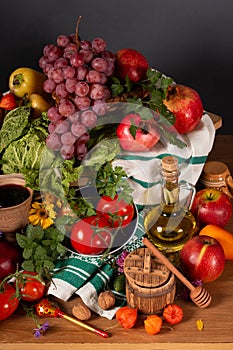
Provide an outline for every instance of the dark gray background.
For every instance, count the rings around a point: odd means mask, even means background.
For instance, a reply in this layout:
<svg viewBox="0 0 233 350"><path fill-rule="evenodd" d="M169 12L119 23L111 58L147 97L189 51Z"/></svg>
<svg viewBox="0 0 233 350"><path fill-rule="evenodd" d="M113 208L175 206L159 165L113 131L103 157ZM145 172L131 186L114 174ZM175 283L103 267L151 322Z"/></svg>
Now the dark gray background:
<svg viewBox="0 0 233 350"><path fill-rule="evenodd" d="M109 50L116 51L122 48L129 47L139 50L146 56L150 65L176 80L176 82L190 86L199 92L206 110L221 115L223 119L223 127L216 132L226 134L233 133L232 112L233 51L233 0L127 0L32 0L10 1L1 0L0 11L0 26L1 40L0 63L0 90L5 92L8 88L8 79L11 72L18 67L25 66L38 69L38 61L42 54L43 47L49 43L55 43L57 35L74 33L77 19L81 14L83 18L80 26L80 34L82 39L91 40L99 36L105 38Z"/></svg>

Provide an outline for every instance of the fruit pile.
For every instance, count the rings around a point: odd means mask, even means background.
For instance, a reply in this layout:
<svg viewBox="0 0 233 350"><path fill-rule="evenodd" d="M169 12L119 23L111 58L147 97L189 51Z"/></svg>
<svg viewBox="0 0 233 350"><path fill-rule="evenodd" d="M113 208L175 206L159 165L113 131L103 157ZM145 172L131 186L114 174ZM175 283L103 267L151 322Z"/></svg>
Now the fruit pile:
<svg viewBox="0 0 233 350"><path fill-rule="evenodd" d="M195 129L204 113L200 95L191 88L174 83L172 79L164 77L160 72L150 68L146 58L134 49L123 49L115 53L109 51L104 39L96 38L91 41L81 39L77 33L69 35L59 35L55 43L44 46L43 55L39 60L39 66L43 73L26 68L20 68L13 72L9 80L10 93L0 96L0 115L4 131L4 119L8 114L8 126L11 112L25 105L31 107L30 122L36 117L39 122L32 125L47 147L59 154L64 162L74 158L79 161L83 160L87 154L91 133L102 117L106 116L108 103L112 101L132 102L150 109L148 114L133 112L123 115L115 134L121 148L130 152L145 152L154 148L162 136L161 118L167 119L166 132L171 135L176 129L175 138L178 133L185 134ZM192 209L194 216L203 225L199 235L185 245L181 255L183 268L187 276L193 279L200 279L204 282L209 282L218 278L223 270L225 259L233 259L232 253L233 241L232 234L223 228L230 219L233 211L229 200L219 192L210 191L212 195L208 205L206 198L208 191L196 193ZM109 232L105 232L105 238L100 235L100 228L110 226L115 228L132 220L134 213L134 206L126 203L118 202L116 197L102 197L97 208L103 214L101 226L99 222L99 216L93 218L93 213L87 218L74 223L71 238L73 247L77 252L85 254L100 254L107 246L102 244L103 240L109 243ZM16 252L5 248L7 243L0 242L0 280L14 273L19 277L16 264L20 266L22 256L16 258ZM0 308L0 321L8 317L18 307L18 300L9 310L9 300L15 290L4 284L0 298L3 309ZM155 317L149 317L145 322L148 334L156 334L161 328L162 320ZM31 281L30 274L27 270L23 280L24 288L19 284L21 294L19 298L24 299L28 296L37 299L32 290L26 288ZM27 123L24 130L13 139L11 143L18 138L25 138L26 132L32 132ZM42 294L45 293L44 284L37 275L33 282L37 282L37 288L42 287ZM176 306L175 312L170 314L177 316L179 323L183 317ZM93 244L93 233L95 227L98 232L96 245ZM92 226L88 225L89 230L83 231L84 223L92 220ZM45 118L46 133L38 123ZM72 168L70 173L75 173L76 168ZM98 137L104 136L97 130ZM68 173L70 182L74 179ZM128 309L121 309L118 315ZM2 133L0 139L3 139L6 134ZM23 145L23 151L29 145ZM25 176L31 174L28 170ZM164 314L163 319L168 322ZM206 253L203 255L203 246ZM136 315L132 321L136 321ZM14 125L16 119L14 114Z"/></svg>
<svg viewBox="0 0 233 350"><path fill-rule="evenodd" d="M196 192L192 205L191 210L199 226L199 234L188 241L186 243L183 247L180 254L180 260L182 268L186 276L192 281L199 280L205 283L209 283L220 277L224 270L226 260L233 260L232 250L233 242L233 234L224 227L229 223L232 216L232 203L230 197L220 190L212 188L204 188Z"/></svg>

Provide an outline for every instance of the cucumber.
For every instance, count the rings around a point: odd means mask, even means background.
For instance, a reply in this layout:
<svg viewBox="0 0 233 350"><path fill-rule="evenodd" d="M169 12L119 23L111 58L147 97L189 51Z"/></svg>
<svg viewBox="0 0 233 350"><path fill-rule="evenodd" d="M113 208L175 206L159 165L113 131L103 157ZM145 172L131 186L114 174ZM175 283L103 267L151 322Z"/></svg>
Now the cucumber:
<svg viewBox="0 0 233 350"><path fill-rule="evenodd" d="M125 292L125 275L126 274L122 273L116 277L113 284L113 289L118 292L121 293L121 292Z"/></svg>

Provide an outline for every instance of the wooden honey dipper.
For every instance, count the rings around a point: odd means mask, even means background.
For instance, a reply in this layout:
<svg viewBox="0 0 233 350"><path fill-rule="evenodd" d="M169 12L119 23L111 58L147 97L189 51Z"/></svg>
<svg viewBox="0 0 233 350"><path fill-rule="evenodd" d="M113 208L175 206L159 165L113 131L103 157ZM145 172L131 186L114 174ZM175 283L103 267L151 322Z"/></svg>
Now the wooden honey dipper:
<svg viewBox="0 0 233 350"><path fill-rule="evenodd" d="M165 266L187 287L190 291L190 297L195 304L200 308L205 308L209 306L211 302L211 297L207 291L201 286L195 286L189 282L181 272L163 255L147 238L143 238L143 243Z"/></svg>

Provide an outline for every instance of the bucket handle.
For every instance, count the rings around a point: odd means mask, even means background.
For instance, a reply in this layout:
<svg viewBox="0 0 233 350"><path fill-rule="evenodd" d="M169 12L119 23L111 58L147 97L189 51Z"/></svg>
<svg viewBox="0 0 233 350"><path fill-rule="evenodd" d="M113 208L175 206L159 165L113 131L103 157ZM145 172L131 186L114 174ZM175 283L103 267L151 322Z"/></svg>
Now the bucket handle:
<svg viewBox="0 0 233 350"><path fill-rule="evenodd" d="M144 268L143 270L144 274L149 274L151 271L151 254L149 253L145 253L144 262Z"/></svg>

